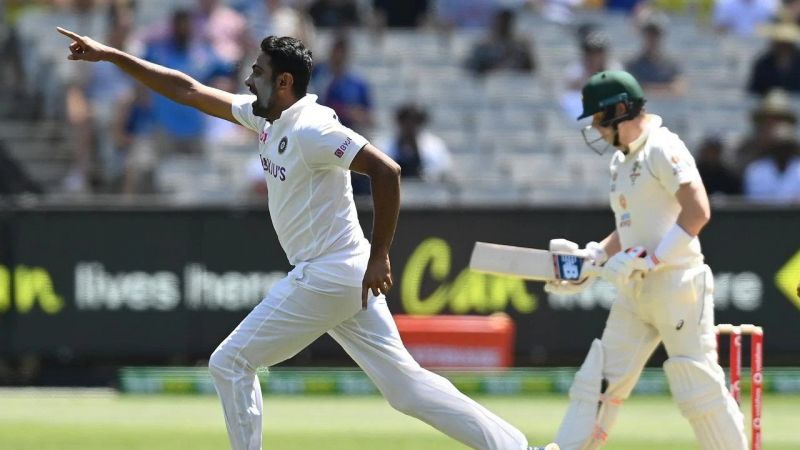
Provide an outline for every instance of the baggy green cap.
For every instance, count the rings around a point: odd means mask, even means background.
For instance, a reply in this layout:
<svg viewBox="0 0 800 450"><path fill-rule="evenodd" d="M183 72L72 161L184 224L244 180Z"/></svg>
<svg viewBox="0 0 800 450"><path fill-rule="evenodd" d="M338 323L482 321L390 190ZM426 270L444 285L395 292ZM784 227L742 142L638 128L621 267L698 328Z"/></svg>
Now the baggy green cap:
<svg viewBox="0 0 800 450"><path fill-rule="evenodd" d="M640 85L632 75L625 71L605 71L594 74L588 81L582 90L582 96L583 112L577 119L579 120L591 116L607 107L621 102L628 101L644 100L644 93Z"/></svg>

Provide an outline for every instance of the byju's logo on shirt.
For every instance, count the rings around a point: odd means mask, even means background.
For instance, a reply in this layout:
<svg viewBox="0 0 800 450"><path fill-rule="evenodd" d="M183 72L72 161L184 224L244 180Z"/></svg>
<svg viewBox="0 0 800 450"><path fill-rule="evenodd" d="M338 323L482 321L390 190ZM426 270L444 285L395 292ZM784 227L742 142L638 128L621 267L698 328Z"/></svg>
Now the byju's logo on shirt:
<svg viewBox="0 0 800 450"><path fill-rule="evenodd" d="M259 135L259 141L262 143L266 143L266 142L268 138L268 132L266 131L262 131Z"/></svg>
<svg viewBox="0 0 800 450"><path fill-rule="evenodd" d="M284 181L286 178L286 168L282 166L277 165L267 158L260 156L262 167L265 173L271 175L275 178L279 179L280 181Z"/></svg>
<svg viewBox="0 0 800 450"><path fill-rule="evenodd" d="M352 143L352 140L349 136L335 151L334 153L336 157L341 158L344 156L345 151L346 151L348 146Z"/></svg>

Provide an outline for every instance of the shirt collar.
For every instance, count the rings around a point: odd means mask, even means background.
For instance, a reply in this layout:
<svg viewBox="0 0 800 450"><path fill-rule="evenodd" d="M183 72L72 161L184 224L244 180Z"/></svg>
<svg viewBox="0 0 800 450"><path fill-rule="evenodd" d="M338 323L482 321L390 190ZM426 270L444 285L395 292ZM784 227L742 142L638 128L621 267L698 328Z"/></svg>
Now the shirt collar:
<svg viewBox="0 0 800 450"><path fill-rule="evenodd" d="M663 121L661 117L653 114L648 114L646 127L639 137L632 142L628 145L628 154L634 153L643 148L651 132L655 129L661 126Z"/></svg>
<svg viewBox="0 0 800 450"><path fill-rule="evenodd" d="M282 112L278 119L276 119L273 123L280 121L284 119L291 119L297 116L302 109L306 106L316 103L318 96L313 94L307 94L301 98L289 107Z"/></svg>

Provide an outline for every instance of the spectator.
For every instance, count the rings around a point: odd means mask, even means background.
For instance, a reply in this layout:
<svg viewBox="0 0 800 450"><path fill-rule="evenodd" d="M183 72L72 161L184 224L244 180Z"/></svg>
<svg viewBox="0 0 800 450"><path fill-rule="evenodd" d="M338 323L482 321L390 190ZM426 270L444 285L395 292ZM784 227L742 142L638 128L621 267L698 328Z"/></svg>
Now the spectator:
<svg viewBox="0 0 800 450"><path fill-rule="evenodd" d="M737 146L733 155L733 163L737 173L743 173L745 167L754 160L767 154L765 146L774 134L776 129L782 125L796 126L798 118L792 106L790 98L784 90L774 89L765 97L761 101L757 108L752 111L751 116L752 131Z"/></svg>
<svg viewBox="0 0 800 450"><path fill-rule="evenodd" d="M341 34L333 41L328 62L317 66L313 74L312 84L320 97L321 103L333 109L337 114L342 124L364 134L372 124L371 117L372 101L369 86L366 80L349 69L349 40Z"/></svg>
<svg viewBox="0 0 800 450"><path fill-rule="evenodd" d="M427 14L429 5L429 0L406 0L402 1L390 0L373 0L372 2L377 24L381 28L385 27L394 28L413 28L419 26Z"/></svg>
<svg viewBox="0 0 800 450"><path fill-rule="evenodd" d="M522 5L525 2L521 0L434 0L432 8L432 12L437 24L446 29L459 28L484 28L490 25L493 15L500 7L514 7Z"/></svg>
<svg viewBox="0 0 800 450"><path fill-rule="evenodd" d="M783 5L778 14L779 21L782 21L794 23L800 27L800 0L784 0Z"/></svg>
<svg viewBox="0 0 800 450"><path fill-rule="evenodd" d="M607 10L612 12L632 14L636 13L642 5L648 3L643 0L606 0L604 3Z"/></svg>
<svg viewBox="0 0 800 450"><path fill-rule="evenodd" d="M412 104L406 104L399 107L396 111L395 116L397 128L393 135L383 139L378 146L400 165L402 178L421 178L428 181L438 181L444 179L449 173L452 167L452 157L443 140L437 136L424 129L427 122L427 113L421 108Z"/></svg>
<svg viewBox="0 0 800 450"><path fill-rule="evenodd" d="M515 12L509 8L496 11L489 35L483 40L474 46L465 66L478 75L484 75L490 72L503 69L524 72L533 72L535 68L535 62L532 53L530 41L515 34Z"/></svg>
<svg viewBox="0 0 800 450"><path fill-rule="evenodd" d="M333 109L336 113L340 122L344 125L362 134L366 134L372 125L371 113L372 107L372 99L367 81L349 70L349 41L344 35L340 35L333 41L328 62L318 65L312 74L311 84L320 97L320 103ZM351 173L351 181L354 195L367 195L371 193L369 177L356 173Z"/></svg>
<svg viewBox="0 0 800 450"><path fill-rule="evenodd" d="M661 12L652 12L645 15L641 23L640 28L642 39L642 49L640 54L625 63L625 69L637 79L648 94L655 95L679 96L685 92L685 84L681 75L681 70L676 60L666 54L663 48L663 38L668 26L668 18Z"/></svg>
<svg viewBox="0 0 800 450"><path fill-rule="evenodd" d="M238 0L246 2L240 8L245 16L247 23L249 38L254 48L258 51L258 45L264 37L270 35L294 37L301 40L308 47L312 46L316 35L316 31L310 17L304 11L289 5L286 0Z"/></svg>
<svg viewBox="0 0 800 450"><path fill-rule="evenodd" d="M583 33L579 32L579 36L581 52L581 60L570 63L564 71L565 91L561 96L560 103L567 117L573 119L581 114L582 109L581 96L581 90L591 75L604 70L622 70L622 65L617 61L609 58L610 39L605 32L593 28Z"/></svg>
<svg viewBox="0 0 800 450"><path fill-rule="evenodd" d="M800 51L796 46L800 39L800 27L790 22L783 22L763 27L763 34L770 39L770 45L767 51L758 57L753 65L747 91L754 94L765 96L772 88L781 88L791 92L800 92Z"/></svg>
<svg viewBox="0 0 800 450"><path fill-rule="evenodd" d="M198 0L198 7L193 13L193 28L197 31L197 35L207 41L222 60L230 64L237 64L242 61L248 44L247 23L244 17L233 9L222 4L220 0Z"/></svg>
<svg viewBox="0 0 800 450"><path fill-rule="evenodd" d="M753 37L758 26L769 22L775 17L778 12L780 2L776 0L720 0L715 3L714 8L712 21L713 25L717 31L725 33L730 32L741 37Z"/></svg>
<svg viewBox="0 0 800 450"><path fill-rule="evenodd" d="M147 90L142 85L136 84L131 92L120 100L116 107L112 127L115 145L125 157L124 172L121 189L122 194L130 195L155 192L153 185L152 172L157 162L156 152L152 137L153 123L152 99Z"/></svg>
<svg viewBox="0 0 800 450"><path fill-rule="evenodd" d="M186 73L204 83L209 84L215 77L229 75L233 69L224 63L209 45L200 39L196 39L189 12L185 10L178 10L173 13L171 34L167 38L150 43L145 51L145 59ZM155 130L161 141L157 148L164 149L181 149L202 153L204 128L203 114L192 108L175 103L162 96L153 94L153 110Z"/></svg>
<svg viewBox="0 0 800 450"><path fill-rule="evenodd" d="M794 127L782 125L776 129L773 137L767 147L767 155L752 162L746 169L744 179L745 193L748 198L753 200L775 202L800 202L800 144L797 140Z"/></svg>
<svg viewBox="0 0 800 450"><path fill-rule="evenodd" d="M742 191L741 180L736 174L727 167L723 161L724 145L722 141L716 135L705 139L700 146L697 162L697 167L707 191L711 195L719 194L728 195L741 195Z"/></svg>
<svg viewBox="0 0 800 450"><path fill-rule="evenodd" d="M67 120L76 136L75 149L76 166L64 181L65 189L72 192L83 192L92 187L96 188L107 187L110 183L119 178L122 172L121 154L115 145L111 122L115 114L115 108L123 97L128 96L133 89L133 84L115 65L108 63L81 66L84 72L70 80L67 89L66 97ZM110 45L125 50L130 48L129 37L133 27L133 11L130 2L119 1L111 4L109 8L109 26L107 39Z"/></svg>
<svg viewBox="0 0 800 450"><path fill-rule="evenodd" d="M21 59L28 91L32 96L38 99L33 101L39 104L41 115L49 119L62 118L65 114L65 96L67 83L79 76L73 64L69 64L59 49L62 42L60 36L42 30L51 30L55 24L67 27L81 34L107 36L108 16L105 10L97 7L94 0L75 0L70 2L63 0L47 0L42 8L32 7L25 9L21 14L17 23L18 44L24 53Z"/></svg>
<svg viewBox="0 0 800 450"><path fill-rule="evenodd" d="M314 0L309 7L308 12L315 26L321 28L341 28L351 26L356 26L362 23L358 6L354 0Z"/></svg>

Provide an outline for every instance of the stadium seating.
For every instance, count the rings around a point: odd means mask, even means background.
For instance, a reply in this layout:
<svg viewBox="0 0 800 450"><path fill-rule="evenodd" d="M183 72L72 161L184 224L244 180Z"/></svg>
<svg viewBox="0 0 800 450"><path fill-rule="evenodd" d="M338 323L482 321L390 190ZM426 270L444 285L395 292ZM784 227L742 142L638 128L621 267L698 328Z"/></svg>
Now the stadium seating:
<svg viewBox="0 0 800 450"><path fill-rule="evenodd" d="M444 35L432 30L388 31L379 38L365 30L352 30L353 68L370 81L375 105L375 129L369 134L373 137L387 133L394 124L394 108L405 101L415 101L427 107L431 117L430 130L444 139L454 156L456 168L445 184L407 184L404 203L524 203L560 200L578 202L604 201L608 157L598 157L584 145L577 122L563 115L558 103L563 68L579 56L574 27L550 23L533 13L524 13L519 20L518 30L532 38L538 67L534 75L498 73L479 80L462 68L471 45L482 36L480 30L463 30ZM751 63L766 43L756 38L746 40L718 35L691 15L672 15L666 46L669 52L679 57L689 86L687 95L678 99L650 98L648 109L663 116L666 125L680 134L691 148L706 134L715 133L731 143L749 128L748 114L753 102L744 91ZM200 200L238 198L245 189L240 172L254 153L251 148L227 152L213 150L198 159L167 161L158 170L159 187L178 196ZM638 50L638 32L627 17L595 11L578 12L573 24L599 23L612 39L611 53L617 60L625 60ZM38 151L18 150L14 151L51 190L56 190L68 162L63 152L45 162ZM316 60L324 60L334 34L320 30L313 50ZM0 139L10 140L20 129L13 120L0 128ZM148 6L139 19L150 21L159 15ZM48 45L43 47L48 57L54 50ZM37 141L25 143L15 141L20 145L35 146Z"/></svg>

